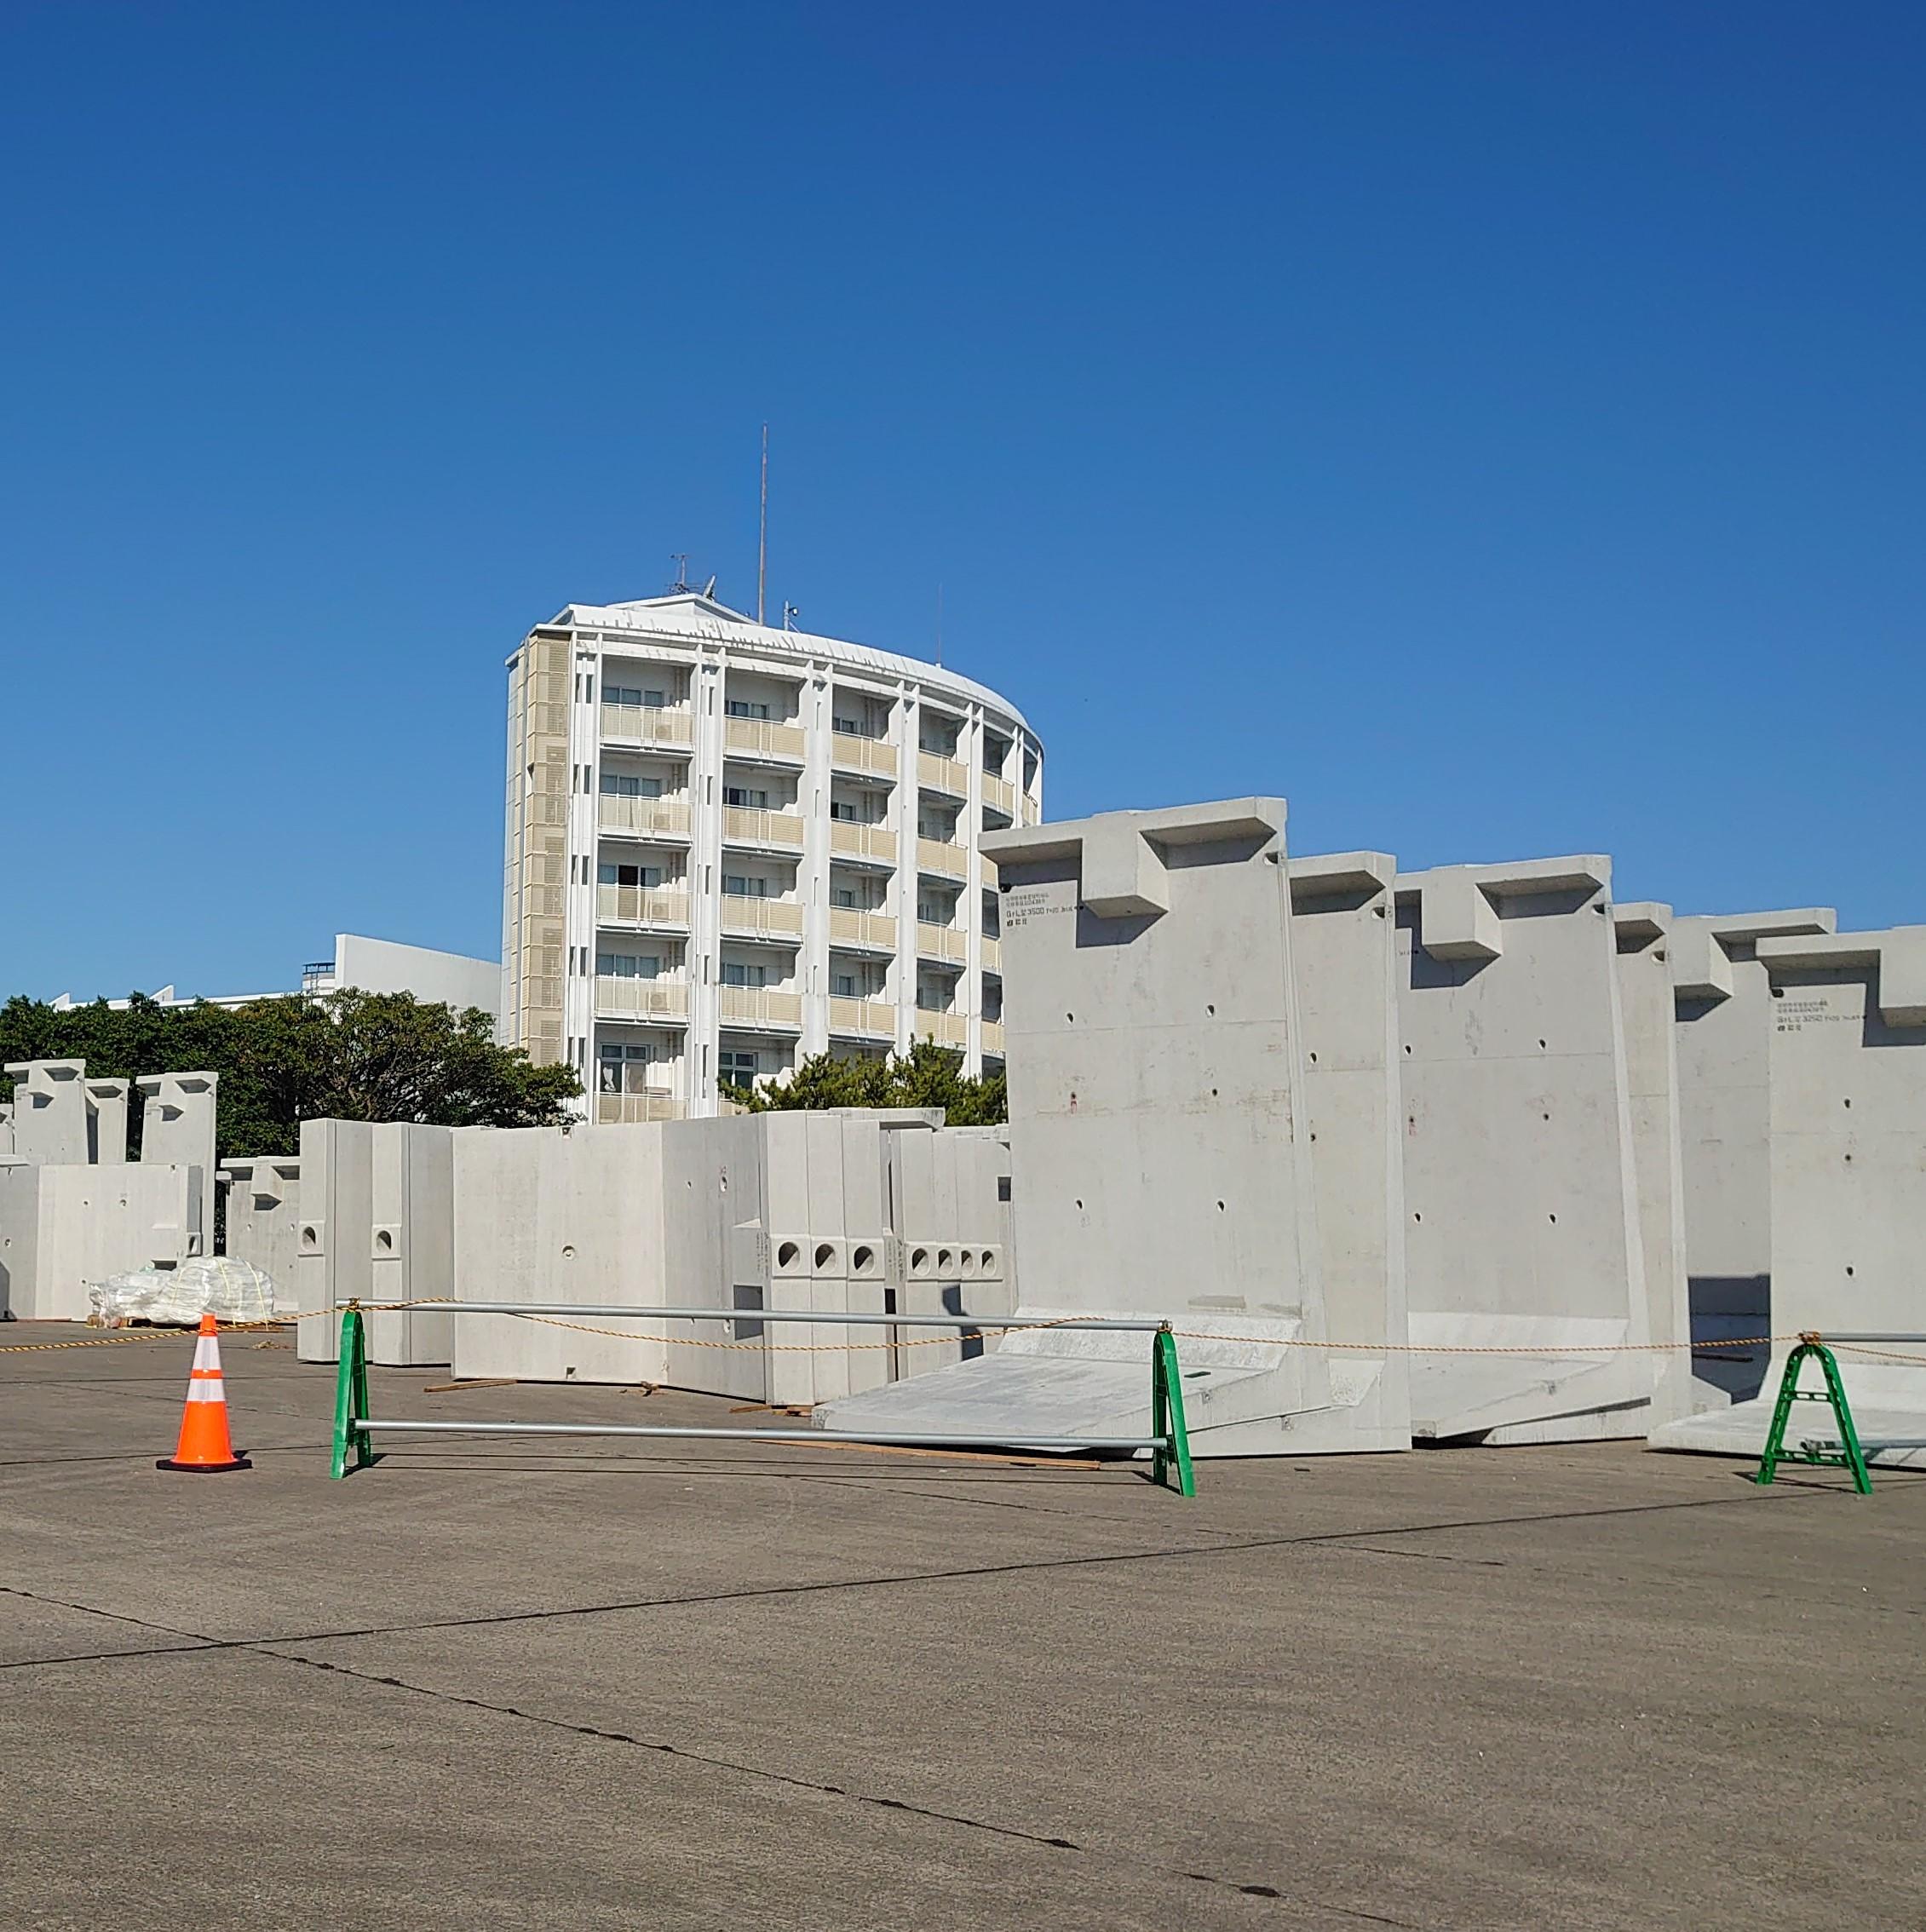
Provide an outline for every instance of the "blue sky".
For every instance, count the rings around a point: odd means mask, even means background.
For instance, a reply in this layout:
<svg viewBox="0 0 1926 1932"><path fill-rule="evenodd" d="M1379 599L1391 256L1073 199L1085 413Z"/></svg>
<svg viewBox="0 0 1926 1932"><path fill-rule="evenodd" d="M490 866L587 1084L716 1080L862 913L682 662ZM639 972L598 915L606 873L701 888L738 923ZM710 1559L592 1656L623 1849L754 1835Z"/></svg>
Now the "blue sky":
<svg viewBox="0 0 1926 1932"><path fill-rule="evenodd" d="M1045 737L1049 815L1278 791L1300 851L1376 846L1414 865L1600 850L1616 855L1618 894L1701 911L1830 902L1854 926L1926 920L1923 491L1926 9L1917 5L1331 3L980 7L152 5L0 3L0 723L5 726L0 993L284 986L343 929L493 956L499 941L503 658L561 604L658 593L681 550L727 600L753 602L757 429L772 423L771 591L819 630L927 655L941 584L946 661L1010 694Z"/></svg>

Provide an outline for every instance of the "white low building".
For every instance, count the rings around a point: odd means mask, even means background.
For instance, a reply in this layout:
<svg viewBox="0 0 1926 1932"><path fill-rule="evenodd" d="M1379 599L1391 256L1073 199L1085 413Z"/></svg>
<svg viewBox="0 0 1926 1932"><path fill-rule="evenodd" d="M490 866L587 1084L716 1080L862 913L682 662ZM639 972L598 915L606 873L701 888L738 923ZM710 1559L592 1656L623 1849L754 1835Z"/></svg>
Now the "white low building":
<svg viewBox="0 0 1926 1932"><path fill-rule="evenodd" d="M1001 977L994 868L979 849L982 833L1040 820L1042 746L1020 713L996 693L941 667L835 639L762 625L701 594L680 594L609 606L572 605L531 631L509 660L502 1038L541 1061L574 1064L603 1122L715 1114L725 1086L771 1078L820 1051L881 1056L924 1038L959 1051L970 1072L1002 1064Z"/></svg>

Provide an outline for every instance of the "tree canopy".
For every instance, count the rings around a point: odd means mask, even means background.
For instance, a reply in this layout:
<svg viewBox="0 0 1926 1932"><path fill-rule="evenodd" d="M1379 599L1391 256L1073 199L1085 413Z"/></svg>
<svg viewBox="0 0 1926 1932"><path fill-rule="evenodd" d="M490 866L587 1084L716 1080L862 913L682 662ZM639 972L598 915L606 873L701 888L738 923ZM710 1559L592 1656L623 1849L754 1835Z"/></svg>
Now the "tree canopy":
<svg viewBox="0 0 1926 1932"><path fill-rule="evenodd" d="M942 1107L950 1125L1000 1124L1008 1118L1005 1078L1001 1072L980 1078L963 1075L961 1055L926 1040L914 1043L907 1054L883 1059L852 1060L824 1054L803 1061L786 1078L762 1084L752 1091L731 1088L732 1096L752 1112L855 1107Z"/></svg>
<svg viewBox="0 0 1926 1932"><path fill-rule="evenodd" d="M411 995L345 990L316 998L270 998L228 1009L207 1003L168 1008L141 995L117 1011L104 1001L63 1010L17 996L0 1006L0 1064L43 1059L83 1059L91 1077L133 1078L169 1072L208 1071L218 1074L216 1144L220 1159L297 1153L300 1121L312 1118L501 1126L559 1125L582 1089L574 1070L565 1065L532 1065L523 1050L497 1045L488 1014L418 1001ZM137 1107L130 1124L130 1152L138 1146Z"/></svg>

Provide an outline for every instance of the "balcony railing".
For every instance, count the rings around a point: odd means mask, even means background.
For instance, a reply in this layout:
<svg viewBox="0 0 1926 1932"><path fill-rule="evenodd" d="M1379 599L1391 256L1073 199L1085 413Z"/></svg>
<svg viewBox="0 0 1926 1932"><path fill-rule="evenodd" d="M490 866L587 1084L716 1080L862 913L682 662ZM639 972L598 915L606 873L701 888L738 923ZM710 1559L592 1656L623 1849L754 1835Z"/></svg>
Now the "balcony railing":
<svg viewBox="0 0 1926 1932"><path fill-rule="evenodd" d="M955 928L919 921L917 929L917 952L921 956L960 964L964 962L968 936Z"/></svg>
<svg viewBox="0 0 1926 1932"><path fill-rule="evenodd" d="M622 739L642 743L687 746L692 742L692 712L686 707L637 706L606 703L601 706L601 727L603 739Z"/></svg>
<svg viewBox="0 0 1926 1932"><path fill-rule="evenodd" d="M800 727L771 721L730 717L724 720L724 740L726 750L753 756L772 757L802 762L805 755L805 733Z"/></svg>
<svg viewBox="0 0 1926 1932"><path fill-rule="evenodd" d="M898 771L898 748L888 740L835 731L831 735L831 762L837 767L893 778Z"/></svg>
<svg viewBox="0 0 1926 1932"><path fill-rule="evenodd" d="M596 1095L595 1120L601 1124L634 1124L679 1119L683 1116L681 1104L673 1095L661 1090Z"/></svg>
<svg viewBox="0 0 1926 1932"><path fill-rule="evenodd" d="M599 1015L618 1018L638 1017L686 1019L689 992L685 982L678 980L597 975L595 983L595 1009Z"/></svg>
<svg viewBox="0 0 1926 1932"><path fill-rule="evenodd" d="M687 925L689 909L688 894L683 888L653 888L604 883L597 886L596 905L598 919L612 923Z"/></svg>
<svg viewBox="0 0 1926 1932"><path fill-rule="evenodd" d="M1016 791L1012 785L994 774L986 772L983 777L983 801L986 807L1000 813L1007 818L1015 818Z"/></svg>
<svg viewBox="0 0 1926 1932"><path fill-rule="evenodd" d="M1040 805L1026 793L1019 796L1019 808L1016 817L1017 825L1026 827L1041 824Z"/></svg>
<svg viewBox="0 0 1926 1932"><path fill-rule="evenodd" d="M829 1001L829 1030L832 1034L894 1041L896 1026L895 1007L893 1002L879 998L831 997Z"/></svg>
<svg viewBox="0 0 1926 1932"><path fill-rule="evenodd" d="M772 898L724 894L721 899L720 924L727 932L793 937L801 935L803 927L803 908L800 904Z"/></svg>
<svg viewBox="0 0 1926 1932"><path fill-rule="evenodd" d="M831 849L834 853L894 865L897 854L896 833L882 825L864 825L840 819L831 820Z"/></svg>
<svg viewBox="0 0 1926 1932"><path fill-rule="evenodd" d="M802 998L796 993L764 988L744 987L724 985L718 989L721 1017L724 1024L756 1026L800 1027L802 1019Z"/></svg>
<svg viewBox="0 0 1926 1932"><path fill-rule="evenodd" d="M660 835L687 838L690 816L687 805L683 800L602 794L598 796L598 827L604 832Z"/></svg>
<svg viewBox="0 0 1926 1932"><path fill-rule="evenodd" d="M897 923L894 917L883 913L843 907L831 907L829 917L830 940L832 946L847 946L894 952L896 945Z"/></svg>
<svg viewBox="0 0 1926 1932"><path fill-rule="evenodd" d="M967 1044L967 1021L964 1015L957 1013L932 1011L919 1008L913 1015L912 1032L914 1038L933 1039L939 1045L963 1048Z"/></svg>
<svg viewBox="0 0 1926 1932"><path fill-rule="evenodd" d="M922 871L958 878L967 877L969 854L963 847L947 842L920 836L917 841L918 865Z"/></svg>
<svg viewBox="0 0 1926 1932"><path fill-rule="evenodd" d="M803 821L799 813L736 807L724 807L722 836L725 842L775 846L800 850L804 842Z"/></svg>
<svg viewBox="0 0 1926 1932"><path fill-rule="evenodd" d="M986 1054L1003 1055L1004 1051L1004 1033L1003 1021L985 1019L981 1023L981 1049Z"/></svg>
<svg viewBox="0 0 1926 1932"><path fill-rule="evenodd" d="M958 797L968 797L969 768L960 760L920 750L918 756L918 777L920 785L940 791Z"/></svg>
<svg viewBox="0 0 1926 1932"><path fill-rule="evenodd" d="M1000 938L986 934L981 940L981 966L984 970L1001 973L1000 950Z"/></svg>

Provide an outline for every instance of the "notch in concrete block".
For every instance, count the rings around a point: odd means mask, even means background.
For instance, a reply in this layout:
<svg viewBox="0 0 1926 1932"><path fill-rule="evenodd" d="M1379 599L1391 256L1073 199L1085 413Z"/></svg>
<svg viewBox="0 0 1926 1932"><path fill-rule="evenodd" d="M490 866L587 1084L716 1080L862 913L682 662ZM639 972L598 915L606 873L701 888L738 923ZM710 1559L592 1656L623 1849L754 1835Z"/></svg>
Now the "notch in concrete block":
<svg viewBox="0 0 1926 1932"><path fill-rule="evenodd" d="M1762 938L1757 944L1757 957L1768 971L1871 967L1877 972L1876 999L1884 1024L1896 1027L1926 1026L1926 926L1914 925L1874 932Z"/></svg>
<svg viewBox="0 0 1926 1932"><path fill-rule="evenodd" d="M1712 928L1698 921L1685 921L1674 929L1669 950L1674 999L1693 1001L1723 1001L1733 993L1733 963Z"/></svg>

